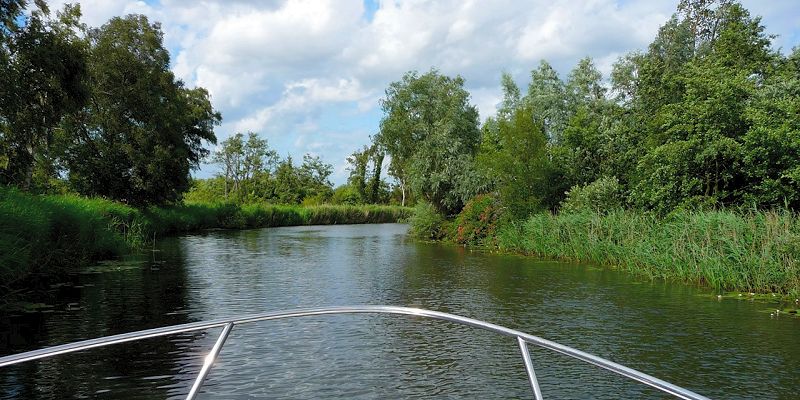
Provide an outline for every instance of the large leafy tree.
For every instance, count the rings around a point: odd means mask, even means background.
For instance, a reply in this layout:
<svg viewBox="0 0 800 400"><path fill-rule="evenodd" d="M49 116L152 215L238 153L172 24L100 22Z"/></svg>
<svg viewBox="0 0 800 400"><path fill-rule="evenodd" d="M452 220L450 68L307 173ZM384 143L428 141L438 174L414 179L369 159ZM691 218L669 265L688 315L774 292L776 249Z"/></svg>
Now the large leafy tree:
<svg viewBox="0 0 800 400"><path fill-rule="evenodd" d="M379 203L384 201L388 194L388 186L382 179L383 162L385 157L385 152L379 143L374 143L370 146L364 145L362 149L354 151L347 159L349 166L350 174L348 180L348 184L351 190L355 192L357 196L356 202L363 203ZM372 165L370 169L370 162Z"/></svg>
<svg viewBox="0 0 800 400"><path fill-rule="evenodd" d="M354 151L347 159L349 166L350 174L348 178L348 185L354 190L358 197L357 202L365 202L367 197L367 191L368 165L371 155L371 148L365 145L362 149Z"/></svg>
<svg viewBox="0 0 800 400"><path fill-rule="evenodd" d="M561 135L561 140L554 144L553 152L569 185L583 185L593 181L605 174L615 174L608 170L608 159L615 156L608 148L613 134L611 130L613 103L606 98L606 90L602 83L602 75L594 65L593 61L588 57L579 61L578 65L571 71L566 86L566 105L569 117Z"/></svg>
<svg viewBox="0 0 800 400"><path fill-rule="evenodd" d="M462 208L465 201L475 194L480 183L473 166L473 157L480 145L480 132L478 128L478 112L475 106L471 105L469 93L463 88L464 80L459 76L452 78L433 70L421 75L410 71L400 81L391 83L381 104L384 114L376 140L391 157L390 172L399 182L404 194L408 185L442 212L448 214L456 213Z"/></svg>
<svg viewBox="0 0 800 400"><path fill-rule="evenodd" d="M213 128L221 121L221 115L213 109L207 91L201 88L189 89L170 72L168 51L163 47L163 36L158 23L151 24L144 15L130 15L124 18L115 17L100 28L89 31L88 38L90 46L89 71L91 86L91 98L86 107L72 118L67 128L75 133L65 155L71 184L82 194L99 195L135 204L162 203L178 200L190 184L189 172L210 152L203 145L216 142Z"/></svg>
<svg viewBox="0 0 800 400"><path fill-rule="evenodd" d="M329 179L333 171L332 165L324 162L319 156L313 156L309 154L305 154L303 158L303 162L298 171L299 179L304 191L304 197L311 197L320 202L329 198L332 194L332 184Z"/></svg>
<svg viewBox="0 0 800 400"><path fill-rule="evenodd" d="M80 12L78 7L68 6L53 18L44 2L37 2L37 7L28 15L23 14L27 1L2 1L0 12L2 23L0 30L0 183L15 184L27 189L31 186L34 171L37 167L48 175L55 174L50 150L57 134L57 128L65 116L83 107L87 98L86 79L86 45L76 34L82 28L79 22Z"/></svg>

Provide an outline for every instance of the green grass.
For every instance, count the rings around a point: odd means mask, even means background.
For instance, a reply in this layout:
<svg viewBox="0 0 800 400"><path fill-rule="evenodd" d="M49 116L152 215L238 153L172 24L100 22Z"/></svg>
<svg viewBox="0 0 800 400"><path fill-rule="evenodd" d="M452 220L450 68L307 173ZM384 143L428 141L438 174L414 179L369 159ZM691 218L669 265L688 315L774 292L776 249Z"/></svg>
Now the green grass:
<svg viewBox="0 0 800 400"><path fill-rule="evenodd" d="M614 266L653 278L670 279L710 286L722 290L735 290L751 292L769 292L800 295L800 221L795 213L787 212L752 212L743 214L725 211L681 212L662 218L631 211L618 211L606 215L587 213L555 215L547 213L534 215L522 222L507 222L499 228L497 242L500 249L551 258L584 261Z"/></svg>
<svg viewBox="0 0 800 400"><path fill-rule="evenodd" d="M0 186L0 293L9 290L22 280L61 274L76 266L96 260L118 257L151 242L154 235L158 237L180 232L188 232L214 228L237 229L300 225L381 223L401 221L410 217L412 209L392 206L317 206L309 207L260 204L241 205L229 204L190 204L165 207L152 207L142 210L103 199L92 199L69 195L47 196L32 195Z"/></svg>

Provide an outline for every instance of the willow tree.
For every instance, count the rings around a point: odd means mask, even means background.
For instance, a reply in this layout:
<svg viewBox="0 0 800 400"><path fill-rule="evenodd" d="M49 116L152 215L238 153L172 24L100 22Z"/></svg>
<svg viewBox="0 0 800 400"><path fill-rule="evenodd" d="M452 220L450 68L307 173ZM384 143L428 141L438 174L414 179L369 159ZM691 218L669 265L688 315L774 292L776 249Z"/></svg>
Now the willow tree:
<svg viewBox="0 0 800 400"><path fill-rule="evenodd" d="M386 96L381 103L384 114L376 140L386 151L391 158L389 172L399 181L405 203L406 192L409 186L432 204L441 212L448 214L458 212L466 201L474 192L475 181L473 158L480 144L480 132L478 126L478 112L475 106L470 104L470 95L464 88L464 80L459 75L454 78L440 74L436 69L420 75L416 72L406 73L400 81L393 82L386 91Z"/></svg>

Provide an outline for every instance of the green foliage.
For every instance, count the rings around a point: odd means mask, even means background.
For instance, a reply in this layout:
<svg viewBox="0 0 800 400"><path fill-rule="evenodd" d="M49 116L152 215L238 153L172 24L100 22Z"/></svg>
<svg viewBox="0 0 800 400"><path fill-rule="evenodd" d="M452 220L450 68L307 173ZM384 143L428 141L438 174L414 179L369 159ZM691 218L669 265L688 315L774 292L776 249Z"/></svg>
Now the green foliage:
<svg viewBox="0 0 800 400"><path fill-rule="evenodd" d="M485 180L481 179L481 173L476 169L472 152L464 147L463 142L455 141L446 132L450 130L446 127L442 130L436 129L436 133L426 139L413 156L410 164L409 185L415 193L419 193L442 214L452 215L460 211L466 201L473 196L485 190Z"/></svg>
<svg viewBox="0 0 800 400"><path fill-rule="evenodd" d="M510 120L501 120L497 121L496 142L493 146L484 146L478 157L478 164L490 176L499 195L499 199L512 217L523 218L533 212L541 209L547 204L545 199L549 197L548 191L553 182L549 179L552 168L547 153L547 140L541 126L535 122L531 107L526 106L515 109Z"/></svg>
<svg viewBox="0 0 800 400"><path fill-rule="evenodd" d="M744 168L749 186L743 200L743 204L754 204L772 207L789 207L796 210L800 207L800 120L797 116L800 109L800 48L796 48L790 57L783 62L777 74L767 79L758 89L744 112L751 126L743 140L744 152Z"/></svg>
<svg viewBox="0 0 800 400"><path fill-rule="evenodd" d="M409 221L411 227L410 232L415 237L427 240L437 240L446 237L443 227L445 220L444 216L431 204L420 200L414 208L413 214Z"/></svg>
<svg viewBox="0 0 800 400"><path fill-rule="evenodd" d="M330 201L332 204L341 205L356 205L362 203L362 197L358 189L349 184L348 184L337 187L334 191Z"/></svg>
<svg viewBox="0 0 800 400"><path fill-rule="evenodd" d="M160 204L177 201L189 187L189 173L208 153L203 144L217 142L212 128L220 122L222 116L212 108L208 93L203 88L187 89L181 81L175 79L169 67L169 55L163 44L163 36L159 24L152 24L143 16L131 15L124 18L115 17L103 26L88 33L89 49L88 67L91 86L91 99L85 108L74 114L65 122L64 129L72 133L64 155L71 184L79 193L106 197L133 204Z"/></svg>
<svg viewBox="0 0 800 400"><path fill-rule="evenodd" d="M478 195L467 203L455 220L455 237L452 239L457 243L471 245L492 245L495 238L498 222L502 214L502 210L497 199L490 195Z"/></svg>
<svg viewBox="0 0 800 400"><path fill-rule="evenodd" d="M751 156L746 145L750 123L746 118L745 108L756 93L760 81L771 73L776 56L770 49L770 40L758 18L752 18L740 5L726 3L713 10L698 11L689 7L686 19L674 20L664 28L642 63L640 88L642 113L650 113L648 152L639 160L636 183L630 196L638 206L664 213L676 208L697 204L741 204L747 193L760 185L749 180L744 167ZM663 53L665 48L681 48L679 54ZM649 79L661 76L659 81ZM667 35L670 29L675 35ZM756 181L764 178L754 177Z"/></svg>
<svg viewBox="0 0 800 400"><path fill-rule="evenodd" d="M585 185L577 185L572 187L567 193L566 199L562 203L560 209L561 214L585 212L605 213L617 211L623 208L623 197L622 188L616 177L602 177L593 182Z"/></svg>
<svg viewBox="0 0 800 400"><path fill-rule="evenodd" d="M36 276L52 276L67 272L70 268L95 260L117 257L149 243L153 238L175 233L217 228L235 229L316 224L384 223L403 220L411 216L411 209L391 206L324 206L308 207L259 204L239 205L228 203L199 203L161 207L151 206L143 210L107 200L86 198L72 195L48 196L32 195L0 185L0 293L22 280Z"/></svg>
<svg viewBox="0 0 800 400"><path fill-rule="evenodd" d="M332 172L332 166L321 161L319 157L305 156L303 164L296 168L291 157L279 161L274 151L269 149L265 140L258 139L256 134L250 132L248 141L243 141L244 135L238 134L224 141L220 150L215 155L215 160L223 166L223 174L214 178L193 180L192 186L185 199L190 202L215 202L224 201L240 204L263 203L317 205L330 202L333 192L332 185L328 179Z"/></svg>
<svg viewBox="0 0 800 400"><path fill-rule="evenodd" d="M73 196L39 196L22 193L16 190L0 186L0 281L4 290L23 278L36 275L55 274L68 268L91 260L119 255L127 250L126 239L138 222L138 215L135 209L120 204L98 199L88 200Z"/></svg>
<svg viewBox="0 0 800 400"><path fill-rule="evenodd" d="M205 179L193 179L189 190L184 196L184 201L188 203L209 203L218 202L225 199L225 189L226 183L224 177L220 176L215 178Z"/></svg>
<svg viewBox="0 0 800 400"><path fill-rule="evenodd" d="M530 107L543 129L544 133L549 141L559 142L568 117L566 98L566 86L552 66L543 59L538 68L531 72L531 81L523 103Z"/></svg>
<svg viewBox="0 0 800 400"><path fill-rule="evenodd" d="M789 293L795 295L800 293L800 256L797 245L800 241L800 221L798 215L787 212L760 212L741 214L724 211L696 212L675 212L667 218L660 218L654 215L621 210L606 214L586 213L552 215L548 213L534 215L523 222L506 224L499 228L498 241L500 249L523 252L543 257L592 262L614 266L655 279L670 279L710 286L725 290Z"/></svg>
<svg viewBox="0 0 800 400"><path fill-rule="evenodd" d="M48 178L54 176L52 146L57 134L57 128L65 116L82 108L87 100L86 78L87 72L87 57L86 44L78 37L81 27L78 21L80 12L78 7L68 5L53 19L43 2L37 2L38 7L29 14L23 13L26 1L3 1L2 8L3 27L0 34L0 184L14 184L27 189L31 187L34 171L46 174Z"/></svg>
<svg viewBox="0 0 800 400"><path fill-rule="evenodd" d="M224 192L224 199L234 201L243 201L250 197L257 197L255 193L261 177L268 176L272 174L278 161L278 157L276 151L269 148L267 140L260 138L255 132L248 132L246 141L244 134L238 133L225 140L220 144L219 149L213 153L211 161L221 166L223 171L221 175Z"/></svg>
<svg viewBox="0 0 800 400"><path fill-rule="evenodd" d="M437 70L420 75L415 72L406 73L400 81L392 83L386 91L386 96L382 101L383 116L380 132L375 139L391 157L390 172L400 183L401 190L405 192L407 184L441 212L450 215L458 212L466 201L479 191L473 165L473 157L480 143L480 132L478 128L478 111L469 101L469 93L463 88L464 80L459 76L453 78L442 75Z"/></svg>
<svg viewBox="0 0 800 400"><path fill-rule="evenodd" d="M303 158L303 163L300 167L298 173L299 179L303 194L303 198L312 197L319 199L320 202L329 198L332 194L332 185L329 178L333 171L332 165L324 163L319 156L313 156L306 154Z"/></svg>
<svg viewBox="0 0 800 400"><path fill-rule="evenodd" d="M358 203L368 203L375 204L388 202L389 192L388 185L381 177L385 152L379 143L375 143L371 146L365 146L360 150L355 151L347 159L349 166L350 174L348 178L348 187L356 192L357 199L347 199ZM372 167L368 168L371 162Z"/></svg>

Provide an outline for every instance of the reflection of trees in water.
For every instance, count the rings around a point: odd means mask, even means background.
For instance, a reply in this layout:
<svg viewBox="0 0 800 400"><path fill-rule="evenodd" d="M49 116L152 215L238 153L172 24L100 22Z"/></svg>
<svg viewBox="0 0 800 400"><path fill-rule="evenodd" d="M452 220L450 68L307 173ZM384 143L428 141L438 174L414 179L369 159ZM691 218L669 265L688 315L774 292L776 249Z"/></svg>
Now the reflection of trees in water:
<svg viewBox="0 0 800 400"><path fill-rule="evenodd" d="M176 240L168 239L159 244L160 251L144 255L143 265L95 274L83 274L76 277L78 289L66 292L54 299L57 311L80 306L78 311L58 311L47 314L37 314L32 318L11 318L11 336L9 342L17 344L3 353L12 353L85 339L162 326L189 322L186 312L188 307L185 287L186 271L183 251ZM110 346L31 362L0 370L0 398L35 398L48 399L105 397L126 399L143 398L166 398L171 394L187 391L194 373L199 369L203 352L210 348L215 332L211 332L212 337L205 338L203 333L186 334Z"/></svg>

